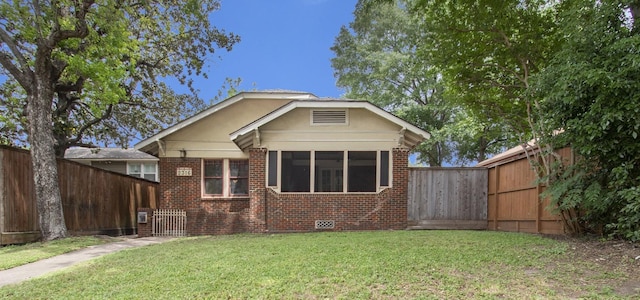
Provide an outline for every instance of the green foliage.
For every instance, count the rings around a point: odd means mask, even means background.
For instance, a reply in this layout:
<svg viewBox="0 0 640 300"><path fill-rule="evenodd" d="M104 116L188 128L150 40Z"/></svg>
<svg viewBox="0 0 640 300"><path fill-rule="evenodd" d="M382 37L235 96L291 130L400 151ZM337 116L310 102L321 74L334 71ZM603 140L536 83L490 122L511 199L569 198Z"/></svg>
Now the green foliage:
<svg viewBox="0 0 640 300"><path fill-rule="evenodd" d="M640 72L640 37L625 16L624 2L608 1L595 5L590 1L569 1L562 17L563 30L558 33L566 40L536 81L535 94L544 99L540 114L550 128L562 129L563 133L553 136L547 136L546 140L557 145L570 145L581 159L560 180L554 181L550 187L551 198L562 207L579 208L585 212L584 222L609 234L636 240L640 240L640 195L637 190L640 184L640 141L637 136L640 131Z"/></svg>
<svg viewBox="0 0 640 300"><path fill-rule="evenodd" d="M36 60L51 61L51 85L54 89L51 110L56 151L60 156L69 146L91 144L128 146L130 140L151 134L203 108L205 104L192 86L193 76L205 76L206 56L220 49L229 51L240 37L212 26L209 15L219 8L219 0L172 1L168 0L144 1L105 1L62 1L47 3L24 1L0 2L0 37L4 45L16 45L1 47L3 96L0 100L0 110L8 112L0 121L3 136L9 140L24 144L26 121L23 105L15 105L25 103L30 90L26 74L33 71ZM172 77L189 88L189 94L178 94L162 81ZM47 47L43 47L42 40L61 35L51 47L51 54L39 57ZM77 33L72 37L65 37L65 31Z"/></svg>
<svg viewBox="0 0 640 300"><path fill-rule="evenodd" d="M445 86L440 69L433 64L430 57L419 56L417 51L424 40L429 39L429 32L423 30L423 22L412 17L408 10L414 1L373 1L362 0L356 5L355 20L347 27L342 27L332 49L336 55L332 62L338 86L345 89L347 98L368 100L383 108L400 116L431 133L432 137L417 148L420 160L431 166L439 166L445 163L455 163L464 164L471 161L483 160L485 156L478 153L488 153L499 149L492 144L503 142L504 132L487 131L487 126L458 126L457 123L464 121L463 116L474 119L477 115L468 113L449 97L445 93ZM476 143L465 142L471 137ZM478 120L475 124L488 124Z"/></svg>
<svg viewBox="0 0 640 300"><path fill-rule="evenodd" d="M525 96L530 77L544 67L556 44L553 33L555 29L554 5L540 0L522 0L499 1L491 0L475 1L419 0L412 8L413 14L423 22L422 30L428 32L419 43L418 53L423 57L429 58L433 64L441 69L449 92L456 95L466 108L471 109L478 115L487 116L489 120L499 120L503 124L507 125L518 134L528 134L531 130L527 120L529 116L527 110L532 101Z"/></svg>

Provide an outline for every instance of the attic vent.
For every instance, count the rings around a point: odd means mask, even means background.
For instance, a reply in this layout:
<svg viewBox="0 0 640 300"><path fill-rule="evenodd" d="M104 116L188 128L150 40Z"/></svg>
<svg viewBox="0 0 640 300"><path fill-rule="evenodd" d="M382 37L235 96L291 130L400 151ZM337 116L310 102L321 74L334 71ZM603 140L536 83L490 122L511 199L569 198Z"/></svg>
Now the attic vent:
<svg viewBox="0 0 640 300"><path fill-rule="evenodd" d="M347 110L312 110L312 124L323 125L333 125L338 124L342 125L347 124Z"/></svg>
<svg viewBox="0 0 640 300"><path fill-rule="evenodd" d="M335 226L335 221L333 220L316 220L315 223L315 229L333 229Z"/></svg>

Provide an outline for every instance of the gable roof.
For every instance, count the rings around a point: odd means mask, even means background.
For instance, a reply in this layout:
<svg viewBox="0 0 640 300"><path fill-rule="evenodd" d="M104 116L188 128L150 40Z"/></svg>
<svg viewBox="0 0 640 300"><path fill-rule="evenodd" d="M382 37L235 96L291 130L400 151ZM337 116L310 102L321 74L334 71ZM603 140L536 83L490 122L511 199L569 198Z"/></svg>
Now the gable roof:
<svg viewBox="0 0 640 300"><path fill-rule="evenodd" d="M163 130L152 136L137 143L134 147L136 149L143 149L149 146L163 138L204 118L222 109L238 102L244 99L293 99L317 99L317 96L307 92L280 90L265 90L267 91L251 92L242 92L224 100L174 125Z"/></svg>
<svg viewBox="0 0 640 300"><path fill-rule="evenodd" d="M295 100L283 106L230 134L230 138L240 149L244 149L249 146L252 140L252 135L255 130L264 125L297 108L363 108L401 127L405 132L406 139L403 143L410 147L412 147L424 140L430 138L430 134L414 125L378 107L367 101L359 100L348 100L324 98L317 100Z"/></svg>
<svg viewBox="0 0 640 300"><path fill-rule="evenodd" d="M134 149L108 148L96 148L74 147L66 150L64 156L65 159L80 160L105 161L103 160L122 161L141 160L158 161L157 157L148 154Z"/></svg>

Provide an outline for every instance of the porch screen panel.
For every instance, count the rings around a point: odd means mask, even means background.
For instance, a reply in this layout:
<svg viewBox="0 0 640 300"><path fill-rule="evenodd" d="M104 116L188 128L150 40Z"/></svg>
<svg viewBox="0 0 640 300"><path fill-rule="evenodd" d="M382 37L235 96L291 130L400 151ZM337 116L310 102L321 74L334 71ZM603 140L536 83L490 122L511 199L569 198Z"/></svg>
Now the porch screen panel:
<svg viewBox="0 0 640 300"><path fill-rule="evenodd" d="M376 192L376 165L377 155L375 151L350 151L348 154L348 192Z"/></svg>
<svg viewBox="0 0 640 300"><path fill-rule="evenodd" d="M283 151L281 155L281 192L310 192L310 152L306 151Z"/></svg>
<svg viewBox="0 0 640 300"><path fill-rule="evenodd" d="M315 151L315 192L343 192L343 171L344 151Z"/></svg>
<svg viewBox="0 0 640 300"><path fill-rule="evenodd" d="M277 151L269 151L268 154L268 186L277 186Z"/></svg>
<svg viewBox="0 0 640 300"><path fill-rule="evenodd" d="M380 186L389 186L389 151L381 151L380 154Z"/></svg>

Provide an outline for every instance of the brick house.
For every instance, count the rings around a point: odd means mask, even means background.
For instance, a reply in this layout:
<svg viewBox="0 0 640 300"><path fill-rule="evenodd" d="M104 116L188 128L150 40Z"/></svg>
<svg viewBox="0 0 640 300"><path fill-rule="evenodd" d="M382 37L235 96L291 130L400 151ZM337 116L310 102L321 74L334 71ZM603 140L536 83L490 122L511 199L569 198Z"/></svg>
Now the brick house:
<svg viewBox="0 0 640 300"><path fill-rule="evenodd" d="M187 212L187 231L189 235L238 233L243 232L290 232L324 230L353 230L404 229L407 225L408 156L410 149L429 137L428 133L366 101L319 98L310 93L281 91L243 92L225 100L201 112L138 143L134 148L159 157L160 200L159 208L181 209Z"/></svg>

